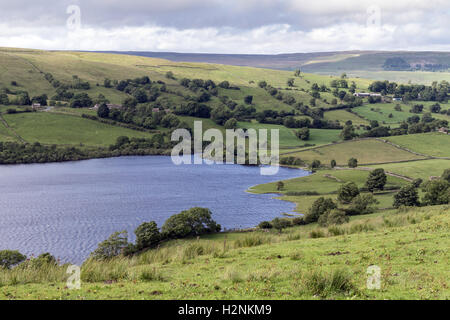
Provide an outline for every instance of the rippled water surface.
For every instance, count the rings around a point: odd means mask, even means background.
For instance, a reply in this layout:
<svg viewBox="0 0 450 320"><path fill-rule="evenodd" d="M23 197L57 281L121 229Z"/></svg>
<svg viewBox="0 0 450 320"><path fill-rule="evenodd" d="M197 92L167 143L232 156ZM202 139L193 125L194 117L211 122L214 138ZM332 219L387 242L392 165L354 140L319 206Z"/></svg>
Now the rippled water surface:
<svg viewBox="0 0 450 320"><path fill-rule="evenodd" d="M273 181L307 175L307 171L283 168L274 176L261 176L259 168L235 165L186 165L176 166L172 164L170 157L148 156L99 159L75 162L10 166L0 166L0 249L15 249L29 255L49 252L63 260L80 264L99 243L115 231L128 230L131 237L136 226L145 221L155 220L159 226L171 215L194 206L198 206L210 208L216 221L226 228L251 227L263 220L270 220L285 212L291 212L294 208L294 204L274 199L272 195L256 195L245 192L250 186Z"/></svg>

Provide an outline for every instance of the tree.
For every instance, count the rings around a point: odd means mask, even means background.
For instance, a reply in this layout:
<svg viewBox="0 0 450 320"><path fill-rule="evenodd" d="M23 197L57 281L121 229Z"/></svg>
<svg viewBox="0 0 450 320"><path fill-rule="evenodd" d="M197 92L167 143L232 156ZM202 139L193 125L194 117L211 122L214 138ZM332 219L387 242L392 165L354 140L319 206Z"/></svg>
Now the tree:
<svg viewBox="0 0 450 320"><path fill-rule="evenodd" d="M443 173L441 177L444 181L445 180L450 183L450 168L448 169L446 169Z"/></svg>
<svg viewBox="0 0 450 320"><path fill-rule="evenodd" d="M222 81L218 86L224 89L229 89L230 85L231 84L227 81Z"/></svg>
<svg viewBox="0 0 450 320"><path fill-rule="evenodd" d="M344 204L348 204L349 203L360 193L358 188L356 184L353 182L348 182L342 185L341 185L338 191L338 201Z"/></svg>
<svg viewBox="0 0 450 320"><path fill-rule="evenodd" d="M168 71L167 73L166 71L166 77L167 79L171 79L175 80L176 79L172 71Z"/></svg>
<svg viewBox="0 0 450 320"><path fill-rule="evenodd" d="M266 88L267 86L267 82L265 81L259 81L258 84L259 87L262 88Z"/></svg>
<svg viewBox="0 0 450 320"><path fill-rule="evenodd" d="M108 107L105 103L103 103L98 107L97 114L100 118L108 118L110 113L110 109Z"/></svg>
<svg viewBox="0 0 450 320"><path fill-rule="evenodd" d="M429 181L422 187L422 191L426 193L423 198L423 202L427 205L433 205L448 204L450 200L450 183L443 179Z"/></svg>
<svg viewBox="0 0 450 320"><path fill-rule="evenodd" d="M370 194L360 194L355 197L346 211L348 215L356 215L372 213L375 209L370 206L379 202L374 198L372 194L368 193Z"/></svg>
<svg viewBox="0 0 450 320"><path fill-rule="evenodd" d="M356 135L355 133L355 129L353 125L345 125L343 129L340 134L340 137L344 140L349 140L353 139Z"/></svg>
<svg viewBox="0 0 450 320"><path fill-rule="evenodd" d="M311 166L312 169L316 169L320 167L321 165L321 164L320 160L315 159L315 160L312 161Z"/></svg>
<svg viewBox="0 0 450 320"><path fill-rule="evenodd" d="M153 246L159 242L161 238L159 230L157 226L156 222L153 221L149 222L145 222L140 225L135 229L136 241L136 245L138 249L148 248Z"/></svg>
<svg viewBox="0 0 450 320"><path fill-rule="evenodd" d="M287 86L289 87L293 87L294 85L294 78L289 78L287 81Z"/></svg>
<svg viewBox="0 0 450 320"><path fill-rule="evenodd" d="M284 187L284 183L282 181L278 181L277 184L277 191L279 191L283 189Z"/></svg>
<svg viewBox="0 0 450 320"><path fill-rule="evenodd" d="M387 177L384 170L385 169L379 168L370 172L368 178L366 182L366 185L369 191L373 193L375 189L376 190L383 190L385 185L387 181Z"/></svg>
<svg viewBox="0 0 450 320"><path fill-rule="evenodd" d="M321 197L316 200L315 200L313 204L310 208L308 212L304 217L305 223L312 223L318 221L319 217L323 214L333 209L337 209L337 206L333 201L332 199L328 198Z"/></svg>
<svg viewBox="0 0 450 320"><path fill-rule="evenodd" d="M291 222L290 221L285 219L275 218L271 223L273 227L274 228L278 230L281 234L282 229L283 229L287 228L291 226Z"/></svg>
<svg viewBox="0 0 450 320"><path fill-rule="evenodd" d="M170 113L166 115L161 119L161 126L165 127L166 128L173 128L177 127L180 124L180 120L174 115Z"/></svg>
<svg viewBox="0 0 450 320"><path fill-rule="evenodd" d="M148 97L146 93L143 89L138 89L133 93L133 97L135 98L138 103L144 103L148 101Z"/></svg>
<svg viewBox="0 0 450 320"><path fill-rule="evenodd" d="M111 88L112 86L111 80L107 78L105 78L104 81L104 87L107 88Z"/></svg>
<svg viewBox="0 0 450 320"><path fill-rule="evenodd" d="M331 160L330 164L331 168L332 168L336 167L337 163L336 164L336 160L332 159L334 160Z"/></svg>
<svg viewBox="0 0 450 320"><path fill-rule="evenodd" d="M249 95L248 95L244 98L244 102L247 104L252 104L253 98L253 96Z"/></svg>
<svg viewBox="0 0 450 320"><path fill-rule="evenodd" d="M273 227L271 223L272 222L266 221L262 221L262 222L258 224L258 228L263 229L271 229Z"/></svg>
<svg viewBox="0 0 450 320"><path fill-rule="evenodd" d="M231 118L226 121L224 125L225 129L236 129L237 127L237 120L235 118Z"/></svg>
<svg viewBox="0 0 450 320"><path fill-rule="evenodd" d="M110 259L124 253L125 249L129 246L128 239L128 235L127 231L122 231L120 232L116 232L112 234L109 238L99 244L97 249L91 253L91 258L98 260L105 260Z"/></svg>
<svg viewBox="0 0 450 320"><path fill-rule="evenodd" d="M196 236L208 233L220 232L221 226L211 219L211 211L206 208L195 207L188 210L182 211L181 213L173 215L166 220L161 230L164 237L173 238L181 238L189 236Z"/></svg>
<svg viewBox="0 0 450 320"><path fill-rule="evenodd" d="M300 77L301 75L301 70L300 69L296 69L294 73L295 78L296 77Z"/></svg>
<svg viewBox="0 0 450 320"><path fill-rule="evenodd" d="M404 186L400 189L398 193L394 195L394 201L393 205L396 209L397 208L401 206L418 206L420 205L418 193L416 188L413 184L409 184L409 185Z"/></svg>
<svg viewBox="0 0 450 320"><path fill-rule="evenodd" d="M26 260L26 256L22 254L18 251L8 250L4 250L0 251L0 267L2 267L8 269Z"/></svg>
<svg viewBox="0 0 450 320"><path fill-rule="evenodd" d="M348 166L351 168L356 168L358 164L358 162L356 158L350 158L348 161Z"/></svg>
<svg viewBox="0 0 450 320"><path fill-rule="evenodd" d="M309 140L310 135L310 131L309 128L305 127L297 131L296 132L296 136L300 139L306 141L304 140Z"/></svg>

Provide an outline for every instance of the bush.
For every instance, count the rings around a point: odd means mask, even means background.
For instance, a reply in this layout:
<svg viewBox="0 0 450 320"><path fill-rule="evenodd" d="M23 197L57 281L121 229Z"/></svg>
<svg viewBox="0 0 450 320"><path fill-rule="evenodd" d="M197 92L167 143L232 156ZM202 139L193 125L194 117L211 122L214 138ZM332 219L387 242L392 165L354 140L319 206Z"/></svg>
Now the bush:
<svg viewBox="0 0 450 320"><path fill-rule="evenodd" d="M445 180L450 183L450 168L448 169L446 169L443 173L441 177L444 181Z"/></svg>
<svg viewBox="0 0 450 320"><path fill-rule="evenodd" d="M427 205L433 205L448 204L450 200L450 183L442 178L438 180L429 181L421 188L425 194L423 198L423 202Z"/></svg>
<svg viewBox="0 0 450 320"><path fill-rule="evenodd" d="M268 221L262 221L262 222L258 224L258 228L263 229L271 229L273 227L271 223Z"/></svg>
<svg viewBox="0 0 450 320"><path fill-rule="evenodd" d="M402 206L418 206L420 205L418 193L416 188L415 185L411 184L402 187L397 194L394 195L394 200L393 207L398 208Z"/></svg>
<svg viewBox="0 0 450 320"><path fill-rule="evenodd" d="M109 238L99 244L97 249L91 253L91 257L96 260L105 260L110 259L119 255L125 253L126 249L130 246L128 242L128 235L127 231L123 231L119 232L114 232Z"/></svg>
<svg viewBox="0 0 450 320"><path fill-rule="evenodd" d="M319 217L323 214L333 209L337 209L337 205L334 203L332 199L328 198L321 197L316 200L315 201L309 210L309 212L304 216L304 220L306 224L311 223L318 221Z"/></svg>
<svg viewBox="0 0 450 320"><path fill-rule="evenodd" d="M151 247L158 243L161 239L160 233L158 228L156 222L153 221L149 222L145 222L138 226L135 231L136 239L136 245L138 249L141 249Z"/></svg>
<svg viewBox="0 0 450 320"><path fill-rule="evenodd" d="M289 227L292 225L290 221L285 219L275 218L271 223L273 227L274 228L281 232L283 228L284 229Z"/></svg>
<svg viewBox="0 0 450 320"><path fill-rule="evenodd" d="M360 192L357 186L354 182L348 182L340 186L338 193L338 201L342 203L347 204L351 202Z"/></svg>
<svg viewBox="0 0 450 320"><path fill-rule="evenodd" d="M375 189L376 190L383 190L385 185L387 181L387 177L384 171L384 169L380 168L379 168L370 172L370 173L366 182L366 186L369 191L373 193Z"/></svg>
<svg viewBox="0 0 450 320"><path fill-rule="evenodd" d="M167 219L162 228L163 236L170 238L183 238L189 236L196 236L204 234L218 232L221 230L221 226L211 219L211 211L206 208L195 207L174 215Z"/></svg>
<svg viewBox="0 0 450 320"><path fill-rule="evenodd" d="M26 256L22 254L18 251L8 250L4 250L0 251L0 266L7 269L19 264L26 260Z"/></svg>
<svg viewBox="0 0 450 320"><path fill-rule="evenodd" d="M353 199L349 207L346 211L347 215L356 215L372 213L375 209L370 206L379 202L374 198L372 194L364 194L362 195L360 194Z"/></svg>
<svg viewBox="0 0 450 320"><path fill-rule="evenodd" d="M351 168L356 168L358 164L358 162L356 158L350 158L348 161L348 166Z"/></svg>
<svg viewBox="0 0 450 320"><path fill-rule="evenodd" d="M292 224L295 225L305 225L306 223L304 219L304 217L297 217L293 219L292 220Z"/></svg>

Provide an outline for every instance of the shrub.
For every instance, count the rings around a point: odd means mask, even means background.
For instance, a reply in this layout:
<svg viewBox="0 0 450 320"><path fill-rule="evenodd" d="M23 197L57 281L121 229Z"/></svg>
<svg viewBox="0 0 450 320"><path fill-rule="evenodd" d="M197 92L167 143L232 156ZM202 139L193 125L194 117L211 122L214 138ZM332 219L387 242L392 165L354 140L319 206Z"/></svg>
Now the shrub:
<svg viewBox="0 0 450 320"><path fill-rule="evenodd" d="M292 224L295 225L305 225L306 223L304 219L304 217L297 217L293 219L292 220Z"/></svg>
<svg viewBox="0 0 450 320"><path fill-rule="evenodd" d="M340 186L338 193L338 201L345 204L350 202L360 193L358 188L356 184L353 182L348 182Z"/></svg>
<svg viewBox="0 0 450 320"><path fill-rule="evenodd" d="M268 221L262 221L262 222L258 224L258 228L263 229L271 229L273 227L271 223Z"/></svg>
<svg viewBox="0 0 450 320"><path fill-rule="evenodd" d="M370 173L366 182L366 186L369 191L373 193L374 190L383 190L385 185L387 181L387 177L384 171L384 169L380 168L379 168L370 172Z"/></svg>
<svg viewBox="0 0 450 320"><path fill-rule="evenodd" d="M398 208L402 206L418 206L420 205L418 193L416 187L412 184L410 184L402 187L397 194L394 195L394 200L393 207Z"/></svg>
<svg viewBox="0 0 450 320"><path fill-rule="evenodd" d="M374 198L372 194L364 194L362 195L360 194L353 199L349 207L345 212L349 215L355 215L372 213L375 209L370 206L378 203L378 201Z"/></svg>
<svg viewBox="0 0 450 320"><path fill-rule="evenodd" d="M156 222L153 221L149 222L145 222L138 226L135 231L136 239L136 245L138 249L141 249L151 247L158 243L161 239L160 233L158 228Z"/></svg>
<svg viewBox="0 0 450 320"><path fill-rule="evenodd" d="M441 177L444 181L445 180L450 183L450 168L448 169L446 169L443 173Z"/></svg>
<svg viewBox="0 0 450 320"><path fill-rule="evenodd" d="M328 198L321 197L316 200L315 201L309 210L309 211L304 217L305 222L308 223L312 223L318 221L319 217L323 214L333 209L337 209L337 206L333 201L332 199Z"/></svg>
<svg viewBox="0 0 450 320"><path fill-rule="evenodd" d="M356 158L350 158L348 161L348 166L351 168L356 168L358 164L358 162Z"/></svg>
<svg viewBox="0 0 450 320"><path fill-rule="evenodd" d="M182 211L181 213L173 215L168 219L166 221L162 227L162 233L169 238L182 238L188 236L196 236L204 234L218 232L221 230L221 226L211 219L211 211L206 208L195 207L188 210Z"/></svg>
<svg viewBox="0 0 450 320"><path fill-rule="evenodd" d="M99 244L97 249L91 253L91 257L96 260L105 260L110 259L119 255L125 252L126 248L129 247L128 239L128 235L127 231L123 231L119 232L114 232L109 238Z"/></svg>
<svg viewBox="0 0 450 320"><path fill-rule="evenodd" d="M22 254L18 251L8 250L3 250L1 251L0 252L0 266L4 268L8 269L25 261L26 257L26 256Z"/></svg>
<svg viewBox="0 0 450 320"><path fill-rule="evenodd" d="M445 204L449 203L450 199L450 183L442 178L437 180L429 181L421 188L425 193L423 198L423 202L428 205L436 205Z"/></svg>
<svg viewBox="0 0 450 320"><path fill-rule="evenodd" d="M292 225L290 221L285 219L275 218L271 223L273 227L274 228L281 232L283 228L284 229L289 227Z"/></svg>

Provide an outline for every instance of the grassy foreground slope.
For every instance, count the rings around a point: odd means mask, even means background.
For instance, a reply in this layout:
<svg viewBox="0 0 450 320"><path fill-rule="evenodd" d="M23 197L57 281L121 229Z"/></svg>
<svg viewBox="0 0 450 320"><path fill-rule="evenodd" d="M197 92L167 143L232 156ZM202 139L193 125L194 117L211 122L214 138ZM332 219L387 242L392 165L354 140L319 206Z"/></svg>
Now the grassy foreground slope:
<svg viewBox="0 0 450 320"><path fill-rule="evenodd" d="M83 281L80 290L69 290L65 283L65 268L54 267L39 271L0 271L0 299L450 299L449 282L450 274L448 269L450 238L448 234L450 226L450 206L420 208L355 217L348 223L338 227L322 228L312 225L289 228L281 234L274 232L261 232L218 234L190 240L182 240L168 243L160 248L151 250L133 258L120 258L107 262L88 262L83 265L81 275ZM366 285L368 279L367 267L375 265L381 270L381 289L369 290Z"/></svg>
<svg viewBox="0 0 450 320"><path fill-rule="evenodd" d="M136 137L138 138L151 137L149 133L109 125L75 116L42 112L36 113L26 113L7 115L2 115L8 123L11 129L15 131L19 136L29 143L38 142L45 144L71 145L102 146L108 146L116 142L117 137L121 136Z"/></svg>

